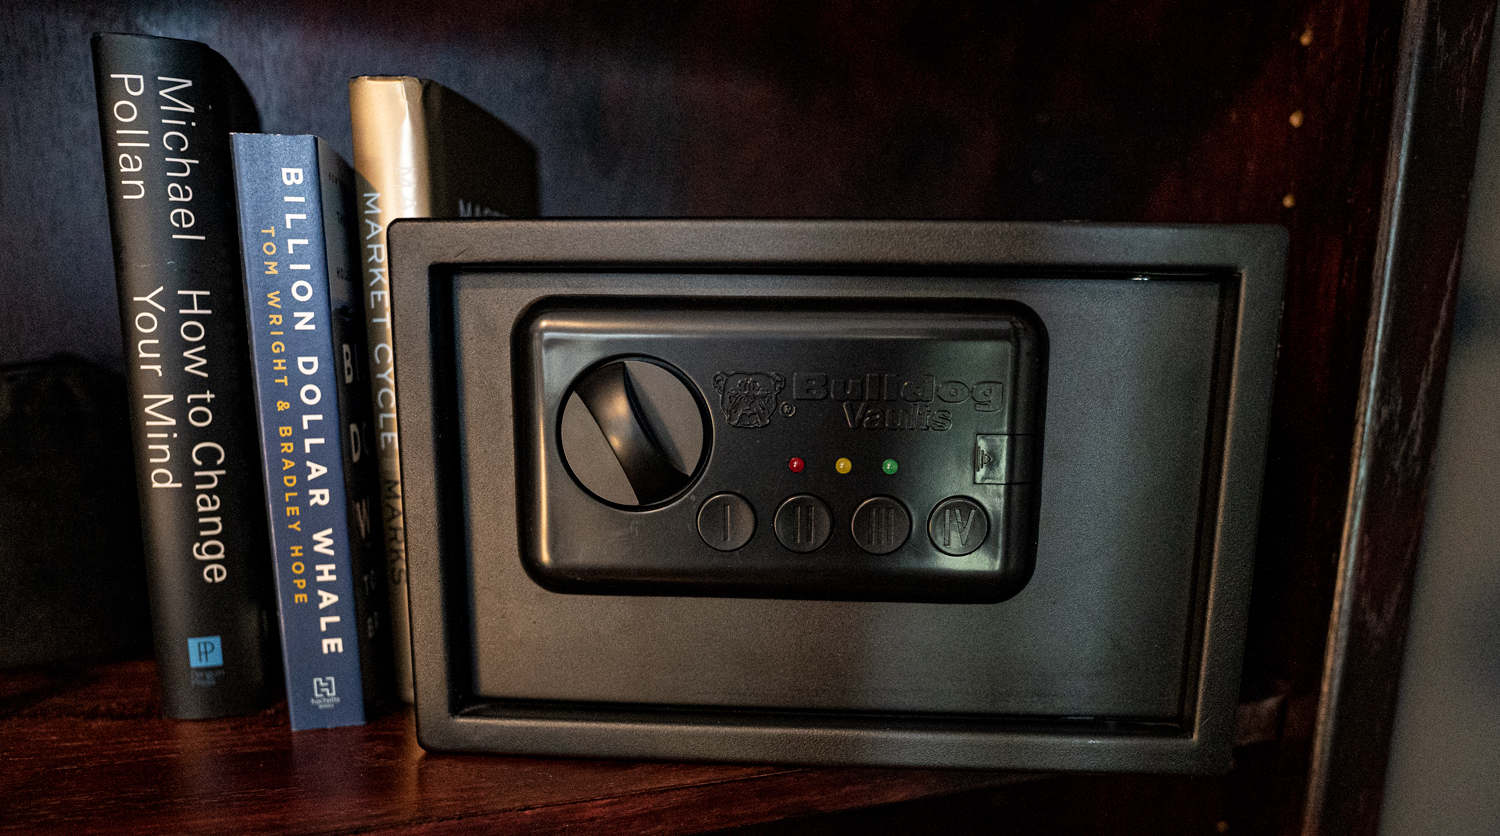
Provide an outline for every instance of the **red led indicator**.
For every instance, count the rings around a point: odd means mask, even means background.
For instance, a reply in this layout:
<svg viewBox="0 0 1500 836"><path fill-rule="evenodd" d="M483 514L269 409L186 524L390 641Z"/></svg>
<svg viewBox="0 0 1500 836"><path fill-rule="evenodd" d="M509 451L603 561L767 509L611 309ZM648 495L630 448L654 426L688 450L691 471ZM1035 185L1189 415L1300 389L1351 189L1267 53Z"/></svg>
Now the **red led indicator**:
<svg viewBox="0 0 1500 836"><path fill-rule="evenodd" d="M794 473L799 473L803 471L805 467L805 463L803 459L799 457L794 457L789 460L788 465L790 471Z"/></svg>

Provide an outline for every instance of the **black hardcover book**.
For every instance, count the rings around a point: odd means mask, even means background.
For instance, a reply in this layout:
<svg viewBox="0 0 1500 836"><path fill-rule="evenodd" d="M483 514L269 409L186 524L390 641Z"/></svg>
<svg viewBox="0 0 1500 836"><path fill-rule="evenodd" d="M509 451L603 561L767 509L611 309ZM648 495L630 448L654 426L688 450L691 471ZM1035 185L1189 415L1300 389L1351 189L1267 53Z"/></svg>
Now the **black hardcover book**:
<svg viewBox="0 0 1500 836"><path fill-rule="evenodd" d="M92 42L105 172L126 360L131 418L156 651L166 714L183 720L251 712L265 707L281 692L267 524L248 349L229 132L258 130L258 120L247 90L224 58L197 42L134 35L100 34Z"/></svg>

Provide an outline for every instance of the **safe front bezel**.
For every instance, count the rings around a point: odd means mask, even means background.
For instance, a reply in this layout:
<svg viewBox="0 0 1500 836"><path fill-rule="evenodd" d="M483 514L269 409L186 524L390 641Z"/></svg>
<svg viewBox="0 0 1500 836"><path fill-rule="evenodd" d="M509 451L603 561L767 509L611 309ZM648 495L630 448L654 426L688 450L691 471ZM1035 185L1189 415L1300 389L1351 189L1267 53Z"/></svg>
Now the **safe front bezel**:
<svg viewBox="0 0 1500 836"><path fill-rule="evenodd" d="M1028 769L1211 772L1228 768L1249 595L1278 329L1287 236L1278 227L841 221L407 221L391 226L391 286L396 344L407 553L419 740L431 750L570 756ZM1213 507L1204 513L1199 602L1202 628L1186 661L1188 686L1180 722L806 711L493 699L474 695L469 561L464 549L462 468L451 407L458 384L450 346L454 276L473 271L625 274L634 278L613 290L622 294L691 294L675 276L736 273L1068 276L1172 275L1221 282L1227 290L1219 339L1217 454L1209 463Z"/></svg>

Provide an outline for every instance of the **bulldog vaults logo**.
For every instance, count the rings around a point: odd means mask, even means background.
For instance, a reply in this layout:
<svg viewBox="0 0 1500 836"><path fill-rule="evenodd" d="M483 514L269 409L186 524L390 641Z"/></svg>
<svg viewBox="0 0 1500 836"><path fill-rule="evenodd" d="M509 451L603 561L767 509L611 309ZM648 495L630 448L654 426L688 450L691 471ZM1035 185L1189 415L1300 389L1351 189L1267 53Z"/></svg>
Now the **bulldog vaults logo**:
<svg viewBox="0 0 1500 836"><path fill-rule="evenodd" d="M785 388L785 377L779 373L734 371L715 373L713 386L720 397L720 404L730 426L751 429L767 426L777 408L779 394Z"/></svg>
<svg viewBox="0 0 1500 836"><path fill-rule="evenodd" d="M781 373L736 371L715 373L714 386L720 397L720 404L729 426L750 429L768 426L777 411L787 418L799 413L794 402L823 401L839 404L842 418L850 429L948 431L953 425L953 408L966 403L979 413L994 413L1007 409L1006 384L992 380L970 382L959 379L941 379L931 373L907 377L883 372L837 378L825 373L794 372L788 402L779 401L788 381Z"/></svg>

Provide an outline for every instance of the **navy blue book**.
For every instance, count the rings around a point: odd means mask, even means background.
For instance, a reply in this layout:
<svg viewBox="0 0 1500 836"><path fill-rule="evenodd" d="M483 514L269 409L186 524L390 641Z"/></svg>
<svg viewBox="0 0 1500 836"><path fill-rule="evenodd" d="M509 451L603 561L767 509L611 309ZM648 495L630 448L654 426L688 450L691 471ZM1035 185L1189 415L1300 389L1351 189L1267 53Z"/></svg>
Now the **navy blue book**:
<svg viewBox="0 0 1500 836"><path fill-rule="evenodd" d="M357 725L389 696L392 676L389 626L381 611L387 596L378 501L378 465L373 451L363 321L350 224L354 216L352 169L317 137L234 133L231 140L239 214L252 368L257 402L290 719L292 730Z"/></svg>

